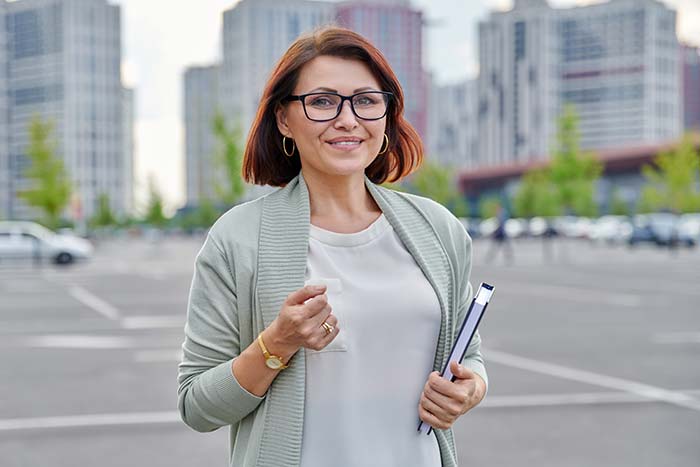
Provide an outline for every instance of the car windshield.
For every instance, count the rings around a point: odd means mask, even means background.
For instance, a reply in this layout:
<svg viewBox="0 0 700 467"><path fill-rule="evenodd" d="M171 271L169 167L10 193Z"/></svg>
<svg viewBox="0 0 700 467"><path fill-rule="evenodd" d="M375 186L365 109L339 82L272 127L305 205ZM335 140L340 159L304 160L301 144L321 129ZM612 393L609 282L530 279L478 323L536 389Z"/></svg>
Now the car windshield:
<svg viewBox="0 0 700 467"><path fill-rule="evenodd" d="M27 233L33 235L40 239L45 240L50 238L55 235L52 231L45 227L38 224L32 224L23 229Z"/></svg>

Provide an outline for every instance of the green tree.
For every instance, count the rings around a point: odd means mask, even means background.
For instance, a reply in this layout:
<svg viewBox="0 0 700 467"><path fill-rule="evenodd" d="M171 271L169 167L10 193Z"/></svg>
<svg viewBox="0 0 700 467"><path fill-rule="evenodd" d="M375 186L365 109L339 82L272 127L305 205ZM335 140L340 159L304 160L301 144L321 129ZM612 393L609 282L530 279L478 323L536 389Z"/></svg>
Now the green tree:
<svg viewBox="0 0 700 467"><path fill-rule="evenodd" d="M164 214L163 209L163 203L162 196L159 191L156 184L155 179L151 176L149 179L149 198L144 219L145 222L156 227L164 227L167 222L167 219Z"/></svg>
<svg viewBox="0 0 700 467"><path fill-rule="evenodd" d="M196 210L198 227L199 226L207 228L211 227L221 214L214 204L211 200L206 198L201 200L200 204Z"/></svg>
<svg viewBox="0 0 700 467"><path fill-rule="evenodd" d="M466 202L457 188L456 181L454 177L455 171L448 167L445 167L436 162L424 160L422 166L411 178L408 190L417 194L430 198L448 208L456 217L463 217L467 215L468 210Z"/></svg>
<svg viewBox="0 0 700 467"><path fill-rule="evenodd" d="M104 227L113 225L117 224L116 219L111 209L110 205L109 196L103 192L98 198L98 207L97 211L94 216L90 221L90 225L94 227Z"/></svg>
<svg viewBox="0 0 700 467"><path fill-rule="evenodd" d="M25 177L33 182L31 188L20 192L19 196L25 200L28 205L38 208L43 211L44 221L49 227L54 228L59 226L61 213L69 202L72 190L71 184L66 173L63 162L56 154L55 143L51 140L52 126L51 122L43 122L41 118L37 116L31 120L29 128L29 145L27 153L30 163L24 173Z"/></svg>
<svg viewBox="0 0 700 467"><path fill-rule="evenodd" d="M485 197L480 200L479 205L479 213L482 219L486 219L498 216L499 207L501 206L501 200L497 197Z"/></svg>
<svg viewBox="0 0 700 467"><path fill-rule="evenodd" d="M534 170L524 175L520 185L513 200L513 208L515 216L528 218L537 216L550 217L559 215L561 210L556 187L552 182L547 170Z"/></svg>
<svg viewBox="0 0 700 467"><path fill-rule="evenodd" d="M215 157L216 165L222 168L225 175L225 181L223 185L219 183L215 187L217 194L223 202L233 206L243 195L245 191L245 184L241 175L243 151L242 138L241 132L238 126L232 129L228 128L226 120L222 113L218 111L215 116L213 122L213 131L218 143L218 147Z"/></svg>
<svg viewBox="0 0 700 467"><path fill-rule="evenodd" d="M595 186L602 172L602 164L591 154L583 154L579 145L578 118L573 106L567 105L558 121L557 141L549 169L550 179L556 188L559 201L564 212L573 214L591 216L595 215L597 210L594 198Z"/></svg>
<svg viewBox="0 0 700 467"><path fill-rule="evenodd" d="M668 209L678 213L696 211L700 205L700 192L697 186L698 173L700 168L700 153L695 149L691 137L686 135L673 150L659 154L654 160L655 168L647 164L642 168L642 172L648 184L643 189L639 207L639 211L656 211L662 209Z"/></svg>
<svg viewBox="0 0 700 467"><path fill-rule="evenodd" d="M630 208L628 204L622 197L617 189L614 189L611 195L609 211L611 215L621 215L626 216L630 214Z"/></svg>

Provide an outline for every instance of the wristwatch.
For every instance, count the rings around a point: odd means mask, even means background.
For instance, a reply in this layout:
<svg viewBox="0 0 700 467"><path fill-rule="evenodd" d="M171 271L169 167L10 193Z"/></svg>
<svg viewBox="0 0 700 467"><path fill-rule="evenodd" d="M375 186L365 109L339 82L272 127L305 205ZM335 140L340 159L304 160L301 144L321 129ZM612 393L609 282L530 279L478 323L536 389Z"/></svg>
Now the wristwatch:
<svg viewBox="0 0 700 467"><path fill-rule="evenodd" d="M279 370L288 368L288 365L284 364L281 357L275 355L271 355L264 344L262 338L262 333L260 333L257 339L257 341L262 351L265 358L265 363L268 368L275 370Z"/></svg>

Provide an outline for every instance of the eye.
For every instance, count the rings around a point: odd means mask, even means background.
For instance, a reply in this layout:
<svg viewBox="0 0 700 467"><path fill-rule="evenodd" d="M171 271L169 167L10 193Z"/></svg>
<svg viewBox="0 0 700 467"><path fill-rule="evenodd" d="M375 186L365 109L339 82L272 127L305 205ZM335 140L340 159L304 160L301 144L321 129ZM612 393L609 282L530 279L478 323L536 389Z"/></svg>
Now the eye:
<svg viewBox="0 0 700 467"><path fill-rule="evenodd" d="M308 97L307 104L315 107L324 108L333 107L337 105L337 98L333 98L336 96L328 95L314 95Z"/></svg>
<svg viewBox="0 0 700 467"><path fill-rule="evenodd" d="M354 99L354 104L357 105L364 106L371 105L375 105L378 103L378 99L375 96L371 95L366 94L358 96Z"/></svg>

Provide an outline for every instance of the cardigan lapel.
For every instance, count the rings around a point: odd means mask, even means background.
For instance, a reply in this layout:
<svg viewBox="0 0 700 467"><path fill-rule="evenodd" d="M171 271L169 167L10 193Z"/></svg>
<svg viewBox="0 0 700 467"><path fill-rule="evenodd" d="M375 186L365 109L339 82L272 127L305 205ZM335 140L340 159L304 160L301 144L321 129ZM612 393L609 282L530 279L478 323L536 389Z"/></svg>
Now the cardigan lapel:
<svg viewBox="0 0 700 467"><path fill-rule="evenodd" d="M307 259L310 216L308 191L300 173L284 187L266 196L263 203L258 249L257 292L263 330L276 318L287 296L303 286ZM300 463L305 391L305 353L302 347L290 361L290 367L279 374L268 390L265 403L265 418L257 462L257 466L296 466Z"/></svg>
<svg viewBox="0 0 700 467"><path fill-rule="evenodd" d="M406 248L412 256L433 288L439 300L441 312L441 326L434 361L434 371L441 371L450 350L445 346L452 342L452 326L451 319L454 306L453 299L454 293L453 274L450 262L444 249L433 227L420 210L406 195L376 185L365 176L367 186L370 192Z"/></svg>
<svg viewBox="0 0 700 467"><path fill-rule="evenodd" d="M276 318L286 297L292 292L303 287L308 253L310 214L308 189L301 172L284 187L266 196L263 203L258 250L258 263L256 291L263 330ZM365 176L365 183L369 191L437 294L441 311L441 324L433 369L440 371L449 351L445 343L452 341L450 318L453 314L453 278L449 260L431 224L408 197L376 185ZM290 367L279 374L268 390L266 397L265 422L260 445L257 466L289 465L298 466L300 461L303 426L305 387L305 352L302 348L290 361Z"/></svg>

